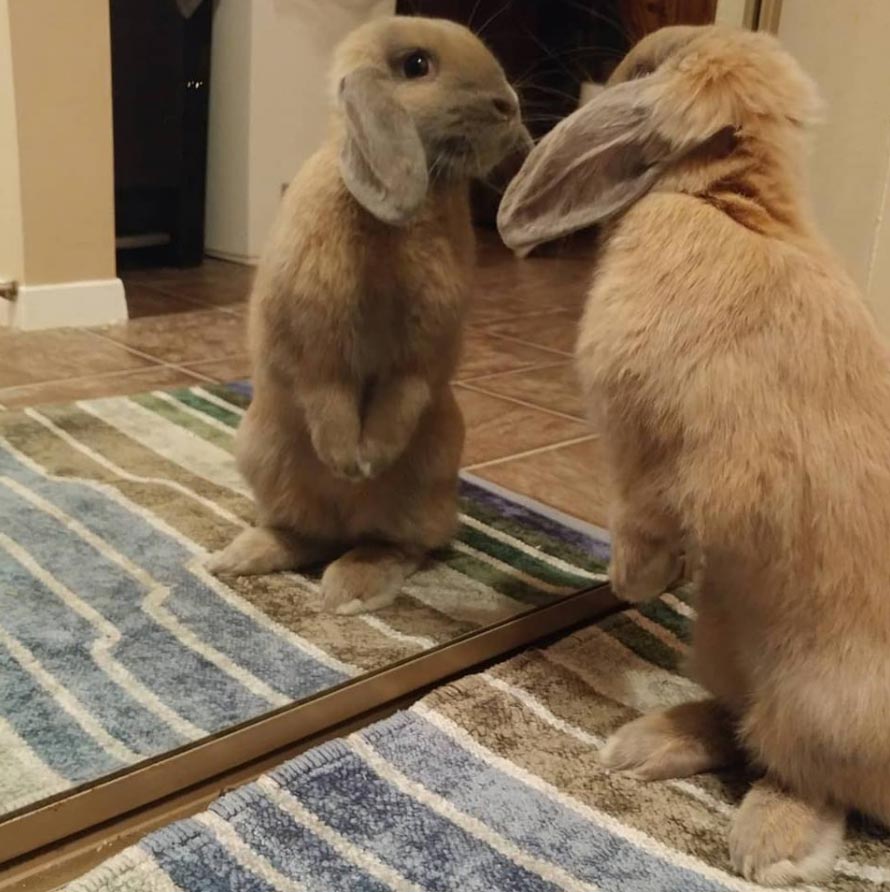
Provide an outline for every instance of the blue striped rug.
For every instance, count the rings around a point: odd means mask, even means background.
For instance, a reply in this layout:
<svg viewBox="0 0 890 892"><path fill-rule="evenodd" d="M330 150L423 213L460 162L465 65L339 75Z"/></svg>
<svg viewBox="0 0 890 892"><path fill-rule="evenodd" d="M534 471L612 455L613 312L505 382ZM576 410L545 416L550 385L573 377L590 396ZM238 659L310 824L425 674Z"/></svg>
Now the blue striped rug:
<svg viewBox="0 0 890 892"><path fill-rule="evenodd" d="M758 888L728 873L726 845L727 828L745 784L741 777L723 776L647 785L599 770L595 754L606 735L639 712L688 700L702 694L675 670L686 649L692 607L684 600L668 595L658 606L613 617L543 650L531 650L490 670L442 687L408 710L345 739L327 743L215 802L208 811L154 833L68 887L71 892L459 892L752 892ZM883 833L860 825L852 835L834 881L821 888L835 892L873 892L890 889L890 854Z"/></svg>

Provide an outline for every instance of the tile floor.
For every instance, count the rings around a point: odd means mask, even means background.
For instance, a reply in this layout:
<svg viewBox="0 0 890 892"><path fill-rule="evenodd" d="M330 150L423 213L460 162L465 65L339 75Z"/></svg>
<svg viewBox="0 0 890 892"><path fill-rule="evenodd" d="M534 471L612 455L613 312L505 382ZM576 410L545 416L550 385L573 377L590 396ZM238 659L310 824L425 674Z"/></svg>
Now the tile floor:
<svg viewBox="0 0 890 892"><path fill-rule="evenodd" d="M582 253L517 261L491 237L483 236L463 359L455 386L468 423L465 465L478 475L593 523L604 525L604 485L598 441L586 423L571 364L571 354L591 263ZM240 379L250 374L244 348L245 304L253 274L250 268L208 259L200 268L186 270L160 269L124 273L130 317L129 323L104 328L27 333L0 332L0 405L6 408Z"/></svg>

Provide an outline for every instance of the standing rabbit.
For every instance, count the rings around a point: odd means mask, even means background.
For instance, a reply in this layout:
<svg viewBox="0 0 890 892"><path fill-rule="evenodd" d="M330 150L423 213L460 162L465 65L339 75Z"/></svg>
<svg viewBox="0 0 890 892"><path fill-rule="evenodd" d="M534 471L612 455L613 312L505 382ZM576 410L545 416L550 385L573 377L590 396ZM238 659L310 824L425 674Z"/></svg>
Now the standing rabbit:
<svg viewBox="0 0 890 892"><path fill-rule="evenodd" d="M237 434L237 461L256 498L259 522L209 561L216 574L261 574L297 568L334 558L321 579L325 607L343 612L370 610L390 603L427 553L447 544L457 527L457 474L465 431L450 384L460 350L463 313L474 246L468 195L470 177L483 175L528 141L516 97L496 59L468 29L449 21L393 16L358 28L338 48L333 67L336 107L329 140L307 162L290 187L258 272L250 306L250 346L254 369L254 399Z"/></svg>
<svg viewBox="0 0 890 892"><path fill-rule="evenodd" d="M602 222L600 255L577 345L578 366L588 398L605 420L604 444L614 481L612 582L617 593L633 603L655 598L680 575L683 554L696 554L700 589L692 669L713 698L642 718L617 731L600 753L603 765L650 781L712 770L741 754L762 773L734 818L729 845L734 866L747 877L767 885L815 881L829 875L842 842L846 812L857 809L890 824L890 356L860 295L814 227L804 194L804 129L818 108L814 86L770 35L710 28L668 28L644 39L623 61L605 91L554 130L533 152L501 204L500 227L507 243L521 251L579 228Z"/></svg>

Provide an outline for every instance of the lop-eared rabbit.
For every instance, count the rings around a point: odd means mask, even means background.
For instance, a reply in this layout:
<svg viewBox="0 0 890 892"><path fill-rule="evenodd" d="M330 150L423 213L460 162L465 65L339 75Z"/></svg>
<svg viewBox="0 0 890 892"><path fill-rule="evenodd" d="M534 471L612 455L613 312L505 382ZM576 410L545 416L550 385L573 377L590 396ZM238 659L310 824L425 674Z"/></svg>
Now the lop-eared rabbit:
<svg viewBox="0 0 890 892"><path fill-rule="evenodd" d="M220 574L264 574L329 561L321 586L325 607L343 612L370 610L389 604L428 553L449 543L457 524L457 477L464 435L462 417L449 385L460 351L462 321L474 249L468 183L529 143L516 95L491 52L467 29L450 21L395 16L361 26L339 46L333 66L334 112L329 139L306 163L288 190L259 269L250 304L249 336L255 395L237 435L237 461L255 496L259 522L210 560L210 570Z"/></svg>
<svg viewBox="0 0 890 892"><path fill-rule="evenodd" d="M859 810L890 824L890 355L862 298L816 230L806 204L804 131L818 110L817 92L793 58L768 34L687 26L655 32L631 51L602 92L548 135L532 153L503 200L499 224L506 242L520 252L594 223L601 226L598 257L577 347L577 364L591 410L598 415L613 481L611 579L617 594L634 603L658 597L690 562L700 583L692 669L712 698L643 717L618 730L600 753L603 765L651 781L708 771L742 756L761 774L734 817L729 843L736 870L765 885L817 881L830 873L841 845L847 811Z"/></svg>

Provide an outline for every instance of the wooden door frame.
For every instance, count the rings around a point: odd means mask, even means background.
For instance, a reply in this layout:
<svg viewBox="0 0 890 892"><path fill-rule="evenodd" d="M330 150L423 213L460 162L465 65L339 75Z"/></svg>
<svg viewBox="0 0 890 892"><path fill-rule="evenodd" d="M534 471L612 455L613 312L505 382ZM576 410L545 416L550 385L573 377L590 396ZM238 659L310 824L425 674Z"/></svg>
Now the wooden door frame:
<svg viewBox="0 0 890 892"><path fill-rule="evenodd" d="M757 16L754 26L757 30L766 31L776 34L778 32L783 0L756 0L757 10Z"/></svg>
<svg viewBox="0 0 890 892"><path fill-rule="evenodd" d="M717 21L729 25L755 30L767 31L773 33L777 32L781 12L782 0L718 0L717 7Z"/></svg>

